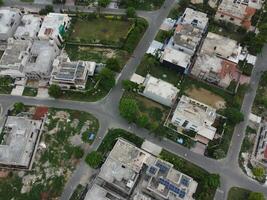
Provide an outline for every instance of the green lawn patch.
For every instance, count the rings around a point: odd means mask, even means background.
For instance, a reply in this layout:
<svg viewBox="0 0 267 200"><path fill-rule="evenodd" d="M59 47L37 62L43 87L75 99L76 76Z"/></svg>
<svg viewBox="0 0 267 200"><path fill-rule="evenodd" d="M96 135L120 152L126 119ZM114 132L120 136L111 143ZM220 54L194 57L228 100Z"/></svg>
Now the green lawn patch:
<svg viewBox="0 0 267 200"><path fill-rule="evenodd" d="M25 87L23 92L23 96L30 96L35 97L37 95L38 89L37 88Z"/></svg>
<svg viewBox="0 0 267 200"><path fill-rule="evenodd" d="M231 200L248 200L249 194L252 192L248 190L243 188L236 187L232 187L229 192L228 194L228 198L226 199Z"/></svg>
<svg viewBox="0 0 267 200"><path fill-rule="evenodd" d="M213 174L211 174L205 170L174 154L165 150L163 150L160 155L160 158L164 160L173 164L175 169L190 176L199 183L198 184L197 190L195 194L195 199L198 200L213 200L217 187L219 187L220 183L219 175Z"/></svg>
<svg viewBox="0 0 267 200"><path fill-rule="evenodd" d="M0 94L10 94L12 90L13 86L12 85L14 81L13 79L8 76L3 76L5 77L0 77Z"/></svg>
<svg viewBox="0 0 267 200"><path fill-rule="evenodd" d="M78 41L82 42L95 43L107 44L112 43L120 43L124 41L124 40L127 36L128 32L133 24L134 23L130 20L121 20L122 16L118 16L119 19L108 19L104 17L86 19L78 18L75 21L73 26L73 30L70 37L70 40Z"/></svg>
<svg viewBox="0 0 267 200"><path fill-rule="evenodd" d="M158 34L156 36L155 40L160 42L163 43L173 35L173 31L172 30L170 31L159 30Z"/></svg>
<svg viewBox="0 0 267 200"><path fill-rule="evenodd" d="M168 68L164 66L153 56L149 55L145 55L142 60L136 71L136 73L140 75L145 77L148 73L157 78L159 78L166 81L171 83L175 85L176 87L182 78L182 76L176 71L174 69Z"/></svg>
<svg viewBox="0 0 267 200"><path fill-rule="evenodd" d="M138 10L154 10L159 9L162 5L164 1L165 0L146 0L142 1L128 0L121 0L120 3L119 7L121 8L125 8L132 7Z"/></svg>

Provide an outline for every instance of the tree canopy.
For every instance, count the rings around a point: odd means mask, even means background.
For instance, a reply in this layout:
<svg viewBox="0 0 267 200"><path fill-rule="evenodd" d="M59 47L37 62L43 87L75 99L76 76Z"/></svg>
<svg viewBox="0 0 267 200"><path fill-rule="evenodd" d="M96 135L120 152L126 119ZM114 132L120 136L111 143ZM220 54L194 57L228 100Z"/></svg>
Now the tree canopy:
<svg viewBox="0 0 267 200"><path fill-rule="evenodd" d="M62 95L62 91L60 87L60 86L52 84L49 88L48 91L48 93L51 97L58 98Z"/></svg>
<svg viewBox="0 0 267 200"><path fill-rule="evenodd" d="M115 73L111 70L109 68L105 68L103 69L102 69L99 75L100 83L100 84L105 90L109 90L114 86L116 82L115 79Z"/></svg>
<svg viewBox="0 0 267 200"><path fill-rule="evenodd" d="M96 151L93 151L87 155L85 159L86 163L93 168L98 168L101 164L103 160L103 158L101 154L102 153L100 153Z"/></svg>
<svg viewBox="0 0 267 200"><path fill-rule="evenodd" d="M137 16L136 11L134 7L128 7L126 11L126 16L129 18L135 18Z"/></svg>
<svg viewBox="0 0 267 200"><path fill-rule="evenodd" d="M136 101L133 99L126 98L122 98L120 102L119 109L121 116L125 118L128 122L134 122L139 114L139 108Z"/></svg>
<svg viewBox="0 0 267 200"><path fill-rule="evenodd" d="M248 200L265 200L264 195L262 193L256 192L251 192L249 196Z"/></svg>

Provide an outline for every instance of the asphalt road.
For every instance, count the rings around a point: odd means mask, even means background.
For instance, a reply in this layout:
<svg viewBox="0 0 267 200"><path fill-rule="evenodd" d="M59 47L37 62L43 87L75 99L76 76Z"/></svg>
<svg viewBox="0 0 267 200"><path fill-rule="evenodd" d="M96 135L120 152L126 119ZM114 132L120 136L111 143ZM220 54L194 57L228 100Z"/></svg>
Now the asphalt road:
<svg viewBox="0 0 267 200"><path fill-rule="evenodd" d="M153 137L147 130L138 128L134 125L129 125L125 120L121 118L118 112L118 107L119 101L123 93L121 81L128 78L134 73L142 58L156 34L160 25L169 12L175 0L166 0L164 6L159 10L152 12L137 12L140 16L144 17L148 20L149 24L148 28L133 54L125 66L116 85L111 91L103 100L93 103L72 101L49 99L42 99L30 97L23 97L7 95L0 95L0 102L4 111L15 102L22 102L29 105L45 105L49 107L67 108L72 109L90 112L98 118L100 123L100 127L98 135L92 146L86 149L87 153L96 149L107 132L109 128L122 128L130 131L141 137L149 140L199 166L212 173L218 173L221 177L221 186L217 191L215 199L220 200L227 199L228 190L233 186L243 187L251 190L263 192L267 198L267 187L261 185L255 181L247 177L240 169L238 165L238 156L244 136L249 114L253 103L262 71L266 71L267 55L267 46L265 46L262 55L258 56L257 62L252 74L250 90L246 93L241 110L245 116L245 121L236 126L228 154L225 159L218 161L197 154L184 147L169 140L159 140ZM90 169L83 160L77 167L67 184L60 199L65 200L69 198L81 179L84 173ZM6 5L12 6L16 5L20 7L27 7L33 9L39 9L41 5L36 5L21 3L17 4L16 1L6 1ZM118 10L104 9L103 12L119 14L125 10ZM92 12L94 9L82 8L77 8L86 12ZM75 6L68 6L63 9L76 9ZM60 5L56 10L62 9Z"/></svg>

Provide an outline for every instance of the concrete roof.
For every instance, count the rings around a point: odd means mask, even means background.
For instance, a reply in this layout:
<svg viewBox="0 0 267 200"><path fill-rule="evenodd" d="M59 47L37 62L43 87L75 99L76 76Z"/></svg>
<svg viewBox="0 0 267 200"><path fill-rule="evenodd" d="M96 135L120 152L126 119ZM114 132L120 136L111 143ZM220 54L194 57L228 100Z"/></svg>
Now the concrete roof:
<svg viewBox="0 0 267 200"><path fill-rule="evenodd" d="M35 40L32 45L30 53L30 57L24 69L24 72L27 73L35 72L42 73L47 75L51 75L50 74L52 68L52 64L54 59L60 52L56 44L52 41L45 41Z"/></svg>
<svg viewBox="0 0 267 200"><path fill-rule="evenodd" d="M4 131L6 135L0 146L0 164L9 165L17 165L22 166L28 168L30 163L32 154L35 148L35 143L38 137L39 131L43 121L33 120L22 117L9 116L6 121L3 131Z"/></svg>
<svg viewBox="0 0 267 200"><path fill-rule="evenodd" d="M0 8L0 33L6 33L11 29L12 25L14 22L17 15L19 15L20 12L19 9L11 8Z"/></svg>
<svg viewBox="0 0 267 200"><path fill-rule="evenodd" d="M218 56L232 61L238 63L239 59L238 59L241 52L242 47L239 46L237 42L237 41L231 39L211 32L210 31L207 35L207 36L204 41L201 51L201 53L210 55L214 54Z"/></svg>
<svg viewBox="0 0 267 200"><path fill-rule="evenodd" d="M28 15L24 15L21 20L21 22L16 31L14 35L14 37L18 38L22 38L24 37L29 38L33 38L37 37L37 35L40 29L41 21L41 17L30 14Z"/></svg>
<svg viewBox="0 0 267 200"><path fill-rule="evenodd" d="M199 43L202 37L202 30L190 24L178 24L175 31L174 35L173 40L175 44L183 46L192 50L195 50L196 47Z"/></svg>
<svg viewBox="0 0 267 200"><path fill-rule="evenodd" d="M180 98L180 100L173 114L173 119L179 118L189 120L187 121L191 122L197 126L197 133L211 140L213 139L216 132L216 128L212 126L216 118L216 109L213 108L196 100L191 98L184 95Z"/></svg>
<svg viewBox="0 0 267 200"><path fill-rule="evenodd" d="M143 84L144 84L145 88L143 92L144 93L148 93L146 92L152 93L165 99L175 99L179 91L179 89L167 82L160 79L158 79L148 74Z"/></svg>
<svg viewBox="0 0 267 200"><path fill-rule="evenodd" d="M94 184L87 193L84 199L85 200L123 200L121 199L123 198L119 197L113 193L111 193L102 187L96 184Z"/></svg>
<svg viewBox="0 0 267 200"><path fill-rule="evenodd" d="M15 40L11 38L8 40L8 44L3 55L2 56L0 63L0 68L7 68L14 69L18 70L22 64L23 63L25 63L28 58L28 51L32 44L30 41L24 40Z"/></svg>
<svg viewBox="0 0 267 200"><path fill-rule="evenodd" d="M190 8L186 8L186 9L183 14L180 20L182 24L191 24L199 28L204 29L205 29L208 23L209 17L208 19L207 14Z"/></svg>
<svg viewBox="0 0 267 200"><path fill-rule="evenodd" d="M161 59L177 65L178 66L185 68L187 68L189 66L191 57L190 55L178 50L172 48L166 47L162 55L162 57Z"/></svg>
<svg viewBox="0 0 267 200"><path fill-rule="evenodd" d="M155 40L153 40L151 44L146 53L149 54L153 55L154 56L155 56L158 50L162 49L163 45L164 44Z"/></svg>
<svg viewBox="0 0 267 200"><path fill-rule="evenodd" d="M59 27L62 25L64 25L64 23L70 20L70 19L67 14L55 13L50 13L46 16L45 16L40 30L38 36L38 37L43 38L48 38L52 37L53 38L58 36L59 34Z"/></svg>
<svg viewBox="0 0 267 200"><path fill-rule="evenodd" d="M133 82L138 83L136 84L140 84L144 83L145 79L144 77L139 75L135 73L131 76L131 79L129 79Z"/></svg>

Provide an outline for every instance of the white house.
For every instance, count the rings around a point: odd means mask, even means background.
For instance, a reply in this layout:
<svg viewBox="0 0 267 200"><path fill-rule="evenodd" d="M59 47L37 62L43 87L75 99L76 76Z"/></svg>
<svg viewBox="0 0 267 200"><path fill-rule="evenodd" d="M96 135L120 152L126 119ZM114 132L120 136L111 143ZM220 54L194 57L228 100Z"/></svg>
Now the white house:
<svg viewBox="0 0 267 200"><path fill-rule="evenodd" d="M189 97L183 95L180 100L173 114L171 121L172 124L183 129L195 131L200 139L201 142L206 141L206 144L209 140L213 140L214 137L216 132L216 128L212 126L215 121L216 117L216 110L213 108L196 100Z"/></svg>
<svg viewBox="0 0 267 200"><path fill-rule="evenodd" d="M145 88L142 94L146 97L155 101L166 106L172 106L176 99L179 91L176 87L169 83L160 79L158 79L148 74L145 79L143 84Z"/></svg>
<svg viewBox="0 0 267 200"><path fill-rule="evenodd" d="M54 13L50 13L46 16L45 16L40 30L38 36L39 39L44 40L49 40L51 39L55 41L57 45L60 45L63 41L63 35L67 28L69 27L71 19L67 14Z"/></svg>
<svg viewBox="0 0 267 200"><path fill-rule="evenodd" d="M5 41L9 40L7 39L14 36L13 35L19 25L22 15L19 9L11 8L0 8L0 41Z"/></svg>

